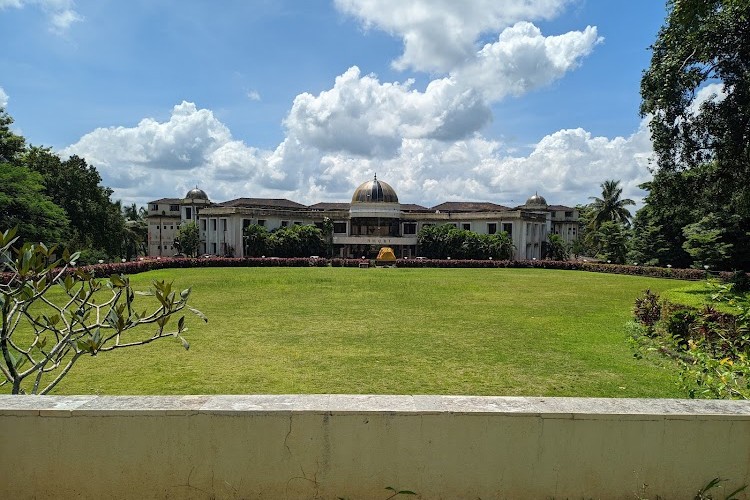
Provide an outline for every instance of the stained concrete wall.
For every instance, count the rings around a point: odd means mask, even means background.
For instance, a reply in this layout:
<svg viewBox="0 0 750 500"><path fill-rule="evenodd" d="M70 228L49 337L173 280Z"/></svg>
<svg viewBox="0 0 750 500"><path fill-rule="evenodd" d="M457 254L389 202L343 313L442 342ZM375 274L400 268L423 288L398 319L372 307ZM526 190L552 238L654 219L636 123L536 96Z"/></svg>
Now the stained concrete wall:
<svg viewBox="0 0 750 500"><path fill-rule="evenodd" d="M421 396L326 396L186 396L182 397L0 396L0 498L145 498L232 499L335 498L384 500L390 493L385 487L414 490L422 498L437 499L614 498L692 498L697 489L716 476L729 479L724 488L750 484L750 402L666 400Z"/></svg>

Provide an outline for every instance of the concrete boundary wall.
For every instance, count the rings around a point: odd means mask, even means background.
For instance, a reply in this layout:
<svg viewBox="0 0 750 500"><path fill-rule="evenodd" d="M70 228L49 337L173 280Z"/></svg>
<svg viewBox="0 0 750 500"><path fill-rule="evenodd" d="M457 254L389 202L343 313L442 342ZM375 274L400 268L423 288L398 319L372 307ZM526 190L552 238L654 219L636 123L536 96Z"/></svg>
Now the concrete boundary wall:
<svg viewBox="0 0 750 500"><path fill-rule="evenodd" d="M666 500L690 498L713 477L726 478L724 493L750 482L750 401L719 401L498 397L322 395L274 396L4 396L0 397L0 499L91 498L141 498L236 499L333 498L385 500L390 494L386 487L412 490L427 499L517 499L662 498Z"/></svg>

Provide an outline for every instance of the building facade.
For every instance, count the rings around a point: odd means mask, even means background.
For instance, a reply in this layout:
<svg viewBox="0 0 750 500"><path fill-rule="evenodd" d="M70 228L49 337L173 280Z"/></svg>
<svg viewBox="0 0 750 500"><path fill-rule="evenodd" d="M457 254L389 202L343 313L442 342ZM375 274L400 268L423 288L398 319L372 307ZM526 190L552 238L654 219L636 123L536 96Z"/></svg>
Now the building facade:
<svg viewBox="0 0 750 500"><path fill-rule="evenodd" d="M414 204L401 204L393 187L375 177L356 188L350 203L319 203L309 206L283 199L241 198L220 203L211 203L206 193L196 187L181 199L165 198L149 202L149 256L173 256L178 253L174 240L180 225L192 221L197 223L200 233L200 254L244 256L243 231L247 226L257 224L271 231L293 225L313 224L321 228L326 217L333 222L334 256L355 258L376 256L381 247L391 247L399 258L419 257L417 235L424 226L451 224L458 228L482 234L508 233L515 247L514 260L543 259L549 233L559 234L565 242L572 243L579 234L578 213L575 208L559 205L548 205L545 199L537 194L530 197L524 205L511 207L485 202L447 202L430 208Z"/></svg>

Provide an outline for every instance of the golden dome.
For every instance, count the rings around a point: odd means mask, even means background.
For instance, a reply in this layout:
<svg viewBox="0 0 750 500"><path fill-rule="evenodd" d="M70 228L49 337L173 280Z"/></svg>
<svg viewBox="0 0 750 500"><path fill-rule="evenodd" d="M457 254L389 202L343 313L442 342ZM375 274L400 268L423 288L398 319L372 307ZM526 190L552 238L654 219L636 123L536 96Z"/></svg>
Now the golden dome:
<svg viewBox="0 0 750 500"><path fill-rule="evenodd" d="M394 189L388 184L378 180L376 174L374 179L361 184L355 191L352 198L352 203L398 203L398 198Z"/></svg>

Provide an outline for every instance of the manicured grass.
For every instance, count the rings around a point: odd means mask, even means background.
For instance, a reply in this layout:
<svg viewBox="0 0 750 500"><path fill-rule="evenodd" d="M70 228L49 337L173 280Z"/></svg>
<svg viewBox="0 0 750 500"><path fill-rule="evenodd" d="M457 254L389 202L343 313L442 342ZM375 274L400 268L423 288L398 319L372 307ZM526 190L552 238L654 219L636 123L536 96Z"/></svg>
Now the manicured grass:
<svg viewBox="0 0 750 500"><path fill-rule="evenodd" d="M662 297L673 303L687 306L699 309L709 304L720 311L736 314L736 309L725 302L718 303L712 300L712 295L717 293L717 289L704 281L684 284L682 287L666 290L662 295Z"/></svg>
<svg viewBox="0 0 750 500"><path fill-rule="evenodd" d="M632 357L623 325L630 319L633 301L646 287L658 292L686 286L679 281L595 273L533 269L377 269L327 268L205 268L156 271L130 277L136 288L146 288L153 279L174 280L176 288L193 287L192 303L210 318L208 325L188 315L190 351L185 352L176 340L167 339L149 345L83 358L53 393L62 394L362 393L644 397L680 397L673 373Z"/></svg>

